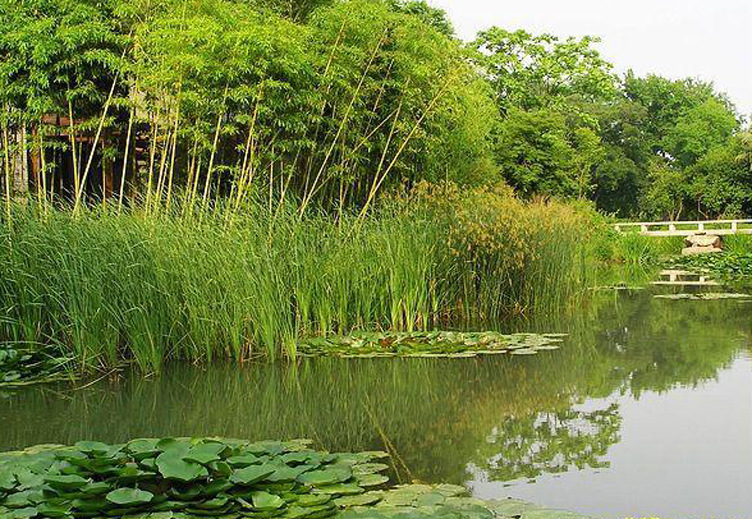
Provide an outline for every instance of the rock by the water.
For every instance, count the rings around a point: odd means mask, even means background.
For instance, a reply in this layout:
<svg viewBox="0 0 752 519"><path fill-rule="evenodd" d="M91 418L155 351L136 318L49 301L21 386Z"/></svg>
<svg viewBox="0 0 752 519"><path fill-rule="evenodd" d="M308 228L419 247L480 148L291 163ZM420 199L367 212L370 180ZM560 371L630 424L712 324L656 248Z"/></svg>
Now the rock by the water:
<svg viewBox="0 0 752 519"><path fill-rule="evenodd" d="M720 236L711 234L694 234L685 238L685 243L687 247L705 247L722 248L722 242Z"/></svg>
<svg viewBox="0 0 752 519"><path fill-rule="evenodd" d="M720 236L711 234L701 234L696 234L685 237L685 247L682 251L682 256L687 256L721 252L722 250L722 241Z"/></svg>

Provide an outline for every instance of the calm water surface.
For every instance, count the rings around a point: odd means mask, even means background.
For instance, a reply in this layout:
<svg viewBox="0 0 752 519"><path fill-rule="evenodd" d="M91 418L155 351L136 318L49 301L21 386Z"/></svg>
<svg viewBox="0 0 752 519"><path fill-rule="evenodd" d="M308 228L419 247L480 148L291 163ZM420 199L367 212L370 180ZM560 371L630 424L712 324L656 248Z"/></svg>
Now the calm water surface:
<svg viewBox="0 0 752 519"><path fill-rule="evenodd" d="M213 435L258 439L309 437L328 450L385 449L393 455L395 479L463 483L482 498L516 497L606 518L652 516L695 518L752 518L752 304L730 301L671 301L654 299L650 291L601 294L574 318L511 323L501 328L570 333L562 349L533 357L442 360L321 360L302 362L295 368L268 365L195 367L175 365L153 379L134 376L100 382L77 391L64 386L30 389L0 396L0 451L43 443L71 443L85 438L118 443L138 436Z"/></svg>

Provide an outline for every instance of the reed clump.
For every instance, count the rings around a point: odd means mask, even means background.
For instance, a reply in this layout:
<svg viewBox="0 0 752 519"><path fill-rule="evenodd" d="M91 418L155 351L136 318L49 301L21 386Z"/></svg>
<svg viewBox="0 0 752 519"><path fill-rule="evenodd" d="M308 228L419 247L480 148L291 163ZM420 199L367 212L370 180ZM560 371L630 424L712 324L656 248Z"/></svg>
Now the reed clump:
<svg viewBox="0 0 752 519"><path fill-rule="evenodd" d="M451 186L418 189L410 198L388 201L367 215L312 213L302 217L294 204L249 203L240 211L234 206L185 211L179 202L158 213L138 205L125 210L95 206L74 212L25 204L16 205L0 230L0 308L6 317L0 324L2 340L55 345L73 354L84 369L104 369L131 360L147 371L156 370L167 360L211 361L218 359L244 360L258 355L293 357L299 337L369 328L410 331L524 311L548 311L560 307L587 283L588 235L594 235L590 212L555 202L522 203L505 190L479 189L465 193Z"/></svg>

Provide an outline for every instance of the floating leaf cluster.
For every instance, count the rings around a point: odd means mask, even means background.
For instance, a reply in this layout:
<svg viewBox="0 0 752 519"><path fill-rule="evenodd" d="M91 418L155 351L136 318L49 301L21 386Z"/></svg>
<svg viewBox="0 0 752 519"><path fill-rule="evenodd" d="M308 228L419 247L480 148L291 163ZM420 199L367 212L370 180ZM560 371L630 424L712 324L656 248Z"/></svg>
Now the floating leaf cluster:
<svg viewBox="0 0 752 519"><path fill-rule="evenodd" d="M549 509L519 500L511 499L496 501L484 501L466 496L465 488L452 485L430 485L415 484L399 486L384 492L380 501L368 506L355 506L343 512L338 519L524 519L586 519L579 514L558 510Z"/></svg>
<svg viewBox="0 0 752 519"><path fill-rule="evenodd" d="M361 332L346 336L333 336L307 339L298 345L298 353L303 356L331 356L353 358L400 357L439 358L443 357L456 358L498 354L532 355L541 351L558 349L564 335L560 334L538 334L524 333L508 335L496 332L471 332L433 331L431 332Z"/></svg>
<svg viewBox="0 0 752 519"><path fill-rule="evenodd" d="M736 300L747 301L752 300L752 295L748 294L734 293L678 293L676 294L661 294L653 296L657 299L680 300L700 300L704 301L713 300Z"/></svg>
<svg viewBox="0 0 752 519"><path fill-rule="evenodd" d="M65 370L66 366L72 359L60 357L56 352L49 348L39 349L18 349L9 345L0 345L0 387L12 387L71 378Z"/></svg>
<svg viewBox="0 0 752 519"><path fill-rule="evenodd" d="M398 486L388 491L382 492L381 498L378 502L355 506L343 513L340 519L423 519L427 518L448 519L493 519L497 516L488 508L484 502L476 499L465 497L466 492L464 488L453 485L439 485L435 486L415 484Z"/></svg>
<svg viewBox="0 0 752 519"><path fill-rule="evenodd" d="M684 256L672 258L670 262L671 267L692 270L698 270L715 274L728 278L739 278L752 276L752 253L725 252L720 254L708 254L692 256Z"/></svg>
<svg viewBox="0 0 752 519"><path fill-rule="evenodd" d="M238 440L167 438L163 439L137 439L123 445L112 445L96 442L80 442L72 447L46 447L18 453L0 454L0 519L116 517L149 514L161 519L184 517L243 517L260 518L275 517L294 519L332 517L340 508L380 500L380 495L367 492L388 483L388 477L381 474L389 466L378 461L387 454L379 452L333 454L311 450L305 441L251 443Z"/></svg>

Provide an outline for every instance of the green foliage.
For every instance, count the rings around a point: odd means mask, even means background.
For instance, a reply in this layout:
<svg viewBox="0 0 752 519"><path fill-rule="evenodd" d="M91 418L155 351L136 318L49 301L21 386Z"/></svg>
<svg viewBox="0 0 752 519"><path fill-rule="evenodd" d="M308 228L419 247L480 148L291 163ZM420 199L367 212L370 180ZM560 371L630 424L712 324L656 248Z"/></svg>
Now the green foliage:
<svg viewBox="0 0 752 519"><path fill-rule="evenodd" d="M418 17L426 24L432 27L447 36L454 36L454 28L445 11L430 5L424 0L389 0L389 4L392 9L397 12L408 14Z"/></svg>
<svg viewBox="0 0 752 519"><path fill-rule="evenodd" d="M585 197L593 188L595 167L603 160L603 150L599 136L590 128L583 126L570 128L564 115L558 112L544 109L527 111L511 108L505 120L499 126L496 138L497 158L507 181L523 196L542 194Z"/></svg>
<svg viewBox="0 0 752 519"><path fill-rule="evenodd" d="M92 513L114 516L156 513L167 516L194 517L228 515L240 512L258 517L302 518L337 516L340 508L347 509L352 495L368 496L377 503L385 494L373 490L389 480L377 476L389 466L373 462L388 455L380 452L332 454L310 450L306 441L275 442L269 441L252 443L236 440L173 438L137 439L123 445L109 445L97 442L79 442L72 447L52 446L32 448L20 453L0 454L0 513L9 517L89 517Z"/></svg>
<svg viewBox="0 0 752 519"><path fill-rule="evenodd" d="M642 205L645 213L663 220L679 220L685 213L685 195L687 187L682 171L659 159L655 159L648 165L647 186L643 194Z"/></svg>
<svg viewBox="0 0 752 519"><path fill-rule="evenodd" d="M61 356L57 348L31 347L22 348L5 344L0 344L0 388L14 387L59 380L65 380L70 378L66 370L72 359Z"/></svg>
<svg viewBox="0 0 752 519"><path fill-rule="evenodd" d="M349 331L378 325L393 330L423 329L447 322L527 311L545 311L564 305L585 286L588 236L597 235L590 213L558 204L524 204L505 193L481 191L466 196L454 190L441 196L410 199L365 220L346 215L338 223L325 216L299 218L296 210L250 205L230 223L234 208L181 216L182 207L175 207L175 214L155 219L141 208L119 215L113 211L85 212L76 217L60 210L39 218L30 207L17 209L12 226L2 227L0 306L8 319L0 323L3 339L41 343L53 341L72 353L81 366L88 369L116 365L123 360L134 361L146 370L157 370L169 359L211 360L218 358L244 359L254 355L294 355L296 341L312 334Z"/></svg>
<svg viewBox="0 0 752 519"><path fill-rule="evenodd" d="M297 197L303 210L313 203L328 209L346 206L369 206L378 193L420 180L452 179L461 182L479 183L496 180L488 138L497 114L486 85L469 64L459 42L454 40L443 13L422 3L355 0L344 2L248 2L237 0L121 0L101 3L78 0L30 1L17 10L13 1L0 4L0 55L6 56L0 94L5 107L18 115L4 129L14 131L22 124L39 129L43 115L72 116L76 124L66 131L107 144L106 155L127 167L130 192L169 206L174 185L187 186L194 200L234 195L239 201L254 191L267 191L270 185L280 197ZM79 180L86 182L100 164L100 154L94 152L72 171L77 193ZM134 127L148 143L138 159L123 156ZM74 152L75 140L47 142L46 148ZM65 163L56 161L49 168L64 176ZM109 137L99 140L100 126Z"/></svg>
<svg viewBox="0 0 752 519"><path fill-rule="evenodd" d="M714 98L709 98L701 104L686 111L676 120L676 124L665 137L666 149L680 167L687 167L695 163L704 156L713 148L726 143L739 126L734 113L729 110L727 106Z"/></svg>
<svg viewBox="0 0 752 519"><path fill-rule="evenodd" d="M30 120L52 113L67 114L69 102L85 113L93 114L104 101L112 75L122 68L121 56L127 37L116 32L111 8L108 2L95 2L84 0L51 1L47 0L1 0L0 5L0 57L0 101L4 106L13 108Z"/></svg>
<svg viewBox="0 0 752 519"><path fill-rule="evenodd" d="M747 134L741 134L712 149L686 171L686 180L690 197L697 201L703 215L727 217L738 217L752 214L752 170L750 166L749 147Z"/></svg>
<svg viewBox="0 0 752 519"><path fill-rule="evenodd" d="M752 276L752 253L747 248L747 252L734 252L675 258L671 260L670 265L689 270L699 270L709 272L724 277L730 278L747 277Z"/></svg>
<svg viewBox="0 0 752 519"><path fill-rule="evenodd" d="M590 37L561 39L550 34L534 35L522 30L511 32L498 27L494 27L480 33L472 45L477 51L475 59L487 74L494 88L499 105L503 112L512 106L528 110L554 106L563 103L569 96L581 96L589 100L609 98L616 93L615 77L611 72L611 67L592 46L600 40Z"/></svg>
<svg viewBox="0 0 752 519"><path fill-rule="evenodd" d="M43 177L33 180L40 201L55 195L74 199L76 210L92 192L107 196L107 167L120 179L118 202L145 198L150 211L169 210L176 188L189 192L190 206L210 207L214 200L227 200L239 207L250 198L293 199L304 213L314 206L331 212L357 208L366 213L386 192L405 191L421 181L451 181L464 186L492 185L504 177L525 196L590 197L600 209L624 217L703 216L748 213L749 190L738 168L727 168L742 136L734 106L708 82L627 75L620 81L596 49L597 37L567 38L491 27L466 47L456 39L446 13L421 0L104 0L0 0L0 94L5 183L11 185L24 153L30 152ZM720 167L731 172L714 178L709 172ZM671 187L678 177L685 179L683 188ZM6 213L13 193L6 188Z"/></svg>
<svg viewBox="0 0 752 519"><path fill-rule="evenodd" d="M407 333L389 332L359 332L344 336L333 336L322 338L304 339L298 346L298 352L304 356L335 356L351 358L402 357L427 358L470 358L480 355L510 354L515 355L533 355L540 352L558 349L561 338L557 335L523 334L504 335L496 332L470 332L432 331Z"/></svg>
<svg viewBox="0 0 752 519"><path fill-rule="evenodd" d="M629 72L624 79L624 92L627 98L646 108L647 112L647 117L644 130L651 143L652 148L657 152L666 155L670 152L665 147L665 140L677 124L678 120L690 110L694 109L712 98L731 109L730 103L721 95L716 93L711 84L691 79L679 80L671 80L655 75L648 75L642 79Z"/></svg>

